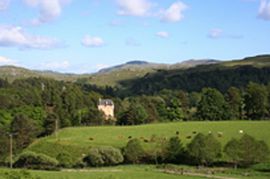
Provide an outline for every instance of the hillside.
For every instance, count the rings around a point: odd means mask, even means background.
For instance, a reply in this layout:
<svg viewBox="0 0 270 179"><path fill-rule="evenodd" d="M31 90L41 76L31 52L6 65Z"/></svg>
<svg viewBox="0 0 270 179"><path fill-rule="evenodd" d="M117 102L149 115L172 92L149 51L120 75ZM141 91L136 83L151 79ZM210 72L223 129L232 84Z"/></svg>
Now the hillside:
<svg viewBox="0 0 270 179"><path fill-rule="evenodd" d="M175 64L171 65L167 64L152 63L144 61L130 61L124 64L102 69L96 73L90 74L76 74L62 73L51 71L44 71L32 70L20 67L10 66L0 66L0 74L1 78L8 79L8 81L13 81L17 79L23 79L31 77L43 77L61 81L69 81L73 82L79 80L79 79L84 82L100 86L114 86L119 85L120 81L141 78L145 75L149 73L153 73L160 69L165 69L163 70L172 69L179 69L195 67L195 66L203 64L209 64L216 63L219 61L207 60L190 60Z"/></svg>
<svg viewBox="0 0 270 179"><path fill-rule="evenodd" d="M186 69L160 70L155 73L145 75L143 78L139 79L122 81L121 83L127 90L127 94L152 94L158 92L163 89L168 89L177 90L181 89L189 92L196 91L200 91L202 88L209 87L215 88L223 92L225 92L229 87L233 86L241 88L245 87L248 83L252 81L257 83L266 84L270 82L270 55L265 55L263 56L258 56L246 58L242 60L228 61L221 63L206 65L199 65L195 67Z"/></svg>
<svg viewBox="0 0 270 179"><path fill-rule="evenodd" d="M184 80L181 79L176 80L180 74L184 73L193 74L190 76L195 76L202 75L201 72L210 72L206 74L214 75L211 73L215 70L224 72L229 69L233 71L238 68L243 67L250 66L256 68L261 68L270 67L270 55L260 55L262 56L249 57L241 60L221 61L209 59L195 60L189 60L174 64L166 64L154 63L143 61L132 61L119 65L107 68L102 69L96 73L90 74L71 74L61 73L50 71L43 71L31 70L19 67L9 66L0 66L0 74L1 78L5 78L10 81L14 81L15 79L19 79L31 77L44 77L62 81L75 81L80 80L81 82L93 84L99 86L120 86L126 88L133 86L138 86L135 80L138 80L139 86L144 83L144 79L151 81L150 86L152 82L153 83L164 82L159 78L157 82L155 78L158 76L162 76L166 79L164 84L170 88L172 88L166 84L168 80L173 82L178 81L182 82ZM172 77L174 79L166 78L168 77ZM186 85L187 83L186 79L184 79ZM187 79L189 81L193 81L188 79Z"/></svg>
<svg viewBox="0 0 270 179"><path fill-rule="evenodd" d="M226 121L222 122L183 122L169 123L153 124L137 126L127 126L123 127L117 126L93 127L87 127L67 128L60 130L56 139L54 135L40 139L35 142L25 150L28 150L46 154L55 158L60 153L64 151L72 154L74 161L78 161L82 154L86 154L90 147L95 146L105 146L124 147L130 138L139 138L144 144L144 148L153 153L157 145L156 141L164 137L167 139L172 136L175 136L177 131L179 132L179 137L186 145L196 133L201 132L206 134L210 131L223 145L233 137L236 138L240 138L243 134L239 134L239 130L243 130L244 132L253 136L258 139L263 140L270 146L269 131L270 125L270 121ZM218 137L218 132L222 132L224 136Z"/></svg>
<svg viewBox="0 0 270 179"><path fill-rule="evenodd" d="M61 73L50 71L44 71L30 70L25 68L12 66L0 66L0 77L4 79L8 79L8 81L13 81L17 79L23 79L31 77L41 77L50 78L61 81L76 81L78 78L83 77L84 77L84 75L68 74Z"/></svg>

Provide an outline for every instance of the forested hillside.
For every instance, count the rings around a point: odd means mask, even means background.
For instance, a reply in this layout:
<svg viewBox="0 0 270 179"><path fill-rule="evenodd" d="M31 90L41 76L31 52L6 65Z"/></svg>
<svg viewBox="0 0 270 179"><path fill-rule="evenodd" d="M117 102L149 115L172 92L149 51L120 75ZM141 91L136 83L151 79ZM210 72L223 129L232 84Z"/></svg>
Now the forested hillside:
<svg viewBox="0 0 270 179"><path fill-rule="evenodd" d="M156 73L148 74L142 78L126 81L122 81L122 85L127 89L127 93L130 92L130 94L153 94L162 90L162 89L181 90L190 92L195 91L199 91L206 87L215 88L223 92L229 89L229 87L234 86L239 88L243 88L250 82L254 82L262 84L267 84L270 80L270 56L260 56L247 58L242 60L226 62L217 64L209 65L203 65L192 68L186 69L164 70L160 70Z"/></svg>

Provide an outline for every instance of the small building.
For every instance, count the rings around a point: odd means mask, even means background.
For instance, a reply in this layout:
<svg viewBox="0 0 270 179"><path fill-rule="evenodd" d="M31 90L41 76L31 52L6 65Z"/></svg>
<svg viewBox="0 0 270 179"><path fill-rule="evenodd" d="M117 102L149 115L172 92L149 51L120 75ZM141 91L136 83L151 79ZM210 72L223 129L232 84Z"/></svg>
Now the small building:
<svg viewBox="0 0 270 179"><path fill-rule="evenodd" d="M98 110L102 111L104 113L106 121L107 120L115 120L114 115L114 104L112 100L108 99L99 99L98 106Z"/></svg>

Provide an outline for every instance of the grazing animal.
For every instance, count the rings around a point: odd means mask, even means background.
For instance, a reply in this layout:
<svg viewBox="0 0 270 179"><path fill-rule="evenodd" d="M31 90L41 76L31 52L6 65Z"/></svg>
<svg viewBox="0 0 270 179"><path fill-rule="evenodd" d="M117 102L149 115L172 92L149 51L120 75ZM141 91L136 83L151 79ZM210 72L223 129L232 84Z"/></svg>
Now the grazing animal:
<svg viewBox="0 0 270 179"><path fill-rule="evenodd" d="M91 137L88 139L91 141L95 140Z"/></svg>
<svg viewBox="0 0 270 179"><path fill-rule="evenodd" d="M133 136L129 136L128 139L131 139L132 137Z"/></svg>
<svg viewBox="0 0 270 179"><path fill-rule="evenodd" d="M239 130L239 133L242 134L243 132L243 130Z"/></svg>
<svg viewBox="0 0 270 179"><path fill-rule="evenodd" d="M194 131L193 130L193 134L196 134L198 132Z"/></svg>
<svg viewBox="0 0 270 179"><path fill-rule="evenodd" d="M176 131L176 135L179 135L179 131Z"/></svg>
<svg viewBox="0 0 270 179"><path fill-rule="evenodd" d="M218 137L222 137L223 136L223 132L218 132Z"/></svg>
<svg viewBox="0 0 270 179"><path fill-rule="evenodd" d="M185 138L190 139L191 139L191 136L188 136Z"/></svg>

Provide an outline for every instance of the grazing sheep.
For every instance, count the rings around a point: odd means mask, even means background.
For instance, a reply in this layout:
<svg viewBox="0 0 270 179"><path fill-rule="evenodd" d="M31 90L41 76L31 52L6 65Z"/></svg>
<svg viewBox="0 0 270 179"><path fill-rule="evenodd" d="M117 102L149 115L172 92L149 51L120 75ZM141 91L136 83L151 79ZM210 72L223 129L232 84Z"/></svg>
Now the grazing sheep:
<svg viewBox="0 0 270 179"><path fill-rule="evenodd" d="M212 134L212 131L209 131L208 134Z"/></svg>
<svg viewBox="0 0 270 179"><path fill-rule="evenodd" d="M146 139L145 140L144 138L144 142L147 143L150 141Z"/></svg>
<svg viewBox="0 0 270 179"><path fill-rule="evenodd" d="M242 134L243 134L244 131L243 130L239 130L239 133Z"/></svg>

